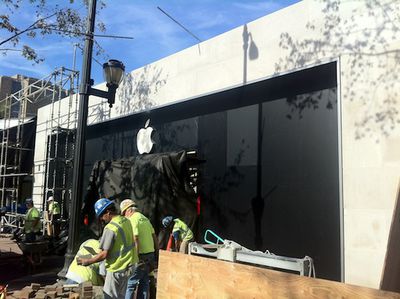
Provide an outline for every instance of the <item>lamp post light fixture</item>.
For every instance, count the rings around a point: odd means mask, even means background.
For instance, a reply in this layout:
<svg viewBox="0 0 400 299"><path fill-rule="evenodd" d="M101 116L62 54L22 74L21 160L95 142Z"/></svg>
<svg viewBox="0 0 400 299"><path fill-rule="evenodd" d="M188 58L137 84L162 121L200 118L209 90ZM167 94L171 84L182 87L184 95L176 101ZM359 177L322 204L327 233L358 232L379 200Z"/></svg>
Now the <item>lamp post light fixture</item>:
<svg viewBox="0 0 400 299"><path fill-rule="evenodd" d="M103 64L103 73L104 79L107 83L107 86L111 85L113 86L117 86L117 88L119 84L122 80L125 69L125 67L121 61L115 60L109 60L108 62Z"/></svg>
<svg viewBox="0 0 400 299"><path fill-rule="evenodd" d="M122 80L125 70L125 66L121 61L115 60L110 60L103 64L103 76L107 84L108 91L105 91L92 88L89 84L87 87L89 89L85 92L88 94L108 99L109 106L111 109L115 101L115 94L117 89L119 85Z"/></svg>
<svg viewBox="0 0 400 299"><path fill-rule="evenodd" d="M64 268L58 274L59 278L64 278L78 248L80 240L80 228L82 224L82 215L81 211L82 207L85 153L87 120L88 116L88 104L90 95L107 98L110 108L111 108L115 101L115 94L124 74L125 68L122 62L115 60L111 60L103 64L103 72L107 83L108 91L99 90L92 87L93 83L91 76L92 57L96 8L96 0L89 0L87 30L85 36L85 44L83 56L81 78L78 117L76 130L75 147L73 169L72 190L69 214L68 246L65 256Z"/></svg>

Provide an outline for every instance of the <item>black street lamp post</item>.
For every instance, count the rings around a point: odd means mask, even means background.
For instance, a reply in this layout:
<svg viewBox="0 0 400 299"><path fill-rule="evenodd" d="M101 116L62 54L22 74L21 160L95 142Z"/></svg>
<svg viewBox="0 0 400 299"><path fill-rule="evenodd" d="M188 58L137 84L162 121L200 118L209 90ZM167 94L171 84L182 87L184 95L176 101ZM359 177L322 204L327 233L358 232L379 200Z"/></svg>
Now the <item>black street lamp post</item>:
<svg viewBox="0 0 400 299"><path fill-rule="evenodd" d="M64 278L78 248L79 234L79 229L81 217L80 213L82 204L82 189L85 153L86 131L88 111L88 101L90 95L107 98L111 109L115 99L115 93L124 73L125 68L121 61L111 60L103 65L103 70L104 76L107 82L108 91L99 90L92 88L91 72L94 30L95 24L96 4L96 0L90 0L88 10L88 20L82 66L82 74L80 88L80 95L77 128L75 146L72 189L72 193L69 217L68 248L65 257L64 267L57 276Z"/></svg>

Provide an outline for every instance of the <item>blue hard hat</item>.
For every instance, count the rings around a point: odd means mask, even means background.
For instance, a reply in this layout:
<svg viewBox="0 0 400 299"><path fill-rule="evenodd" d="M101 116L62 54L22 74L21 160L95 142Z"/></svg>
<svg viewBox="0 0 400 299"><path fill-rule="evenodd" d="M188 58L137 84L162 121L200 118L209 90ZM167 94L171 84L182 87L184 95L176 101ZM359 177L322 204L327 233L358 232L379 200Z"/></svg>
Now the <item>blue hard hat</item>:
<svg viewBox="0 0 400 299"><path fill-rule="evenodd" d="M95 212L97 217L100 217L105 210L111 205L114 203L110 200L106 198L102 198L98 200L97 200L94 206Z"/></svg>
<svg viewBox="0 0 400 299"><path fill-rule="evenodd" d="M33 203L33 202L32 198L27 198L25 201L25 203Z"/></svg>
<svg viewBox="0 0 400 299"><path fill-rule="evenodd" d="M173 217L171 216L166 216L162 221L162 225L166 228L172 223L173 219Z"/></svg>

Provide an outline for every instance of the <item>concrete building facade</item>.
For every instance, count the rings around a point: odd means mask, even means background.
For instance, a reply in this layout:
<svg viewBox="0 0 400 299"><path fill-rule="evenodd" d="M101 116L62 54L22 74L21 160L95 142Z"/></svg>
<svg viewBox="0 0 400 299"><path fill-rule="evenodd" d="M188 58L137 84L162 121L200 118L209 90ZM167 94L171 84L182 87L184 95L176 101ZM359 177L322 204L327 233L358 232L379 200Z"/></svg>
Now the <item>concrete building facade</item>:
<svg viewBox="0 0 400 299"><path fill-rule="evenodd" d="M136 115L184 103L189 106L200 98L264 81L273 80L328 64L334 66L336 115L338 173L334 173L338 182L338 205L337 224L340 252L340 276L335 279L349 283L378 288L380 282L400 175L400 119L398 98L400 89L399 73L400 69L400 3L396 1L351 1L347 2L306 0L281 10L129 73L118 91L115 106L110 110L106 102L93 96L90 101L88 126L94 126L100 123L107 125L127 117L134 119ZM46 157L45 126L51 115L49 107L42 107L38 112L35 160L40 161ZM41 202L40 189L43 184L43 170L35 167L35 201ZM62 121L70 116L62 113L69 104L67 99L60 102L56 108ZM315 110L312 101L303 103L301 110ZM97 88L105 88L104 83Z"/></svg>

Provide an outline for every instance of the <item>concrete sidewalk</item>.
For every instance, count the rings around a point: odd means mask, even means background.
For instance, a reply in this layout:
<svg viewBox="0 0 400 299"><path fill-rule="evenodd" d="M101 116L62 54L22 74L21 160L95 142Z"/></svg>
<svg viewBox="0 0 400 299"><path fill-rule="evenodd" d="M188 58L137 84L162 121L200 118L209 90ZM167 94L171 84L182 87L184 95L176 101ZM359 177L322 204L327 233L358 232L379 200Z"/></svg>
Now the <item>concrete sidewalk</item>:
<svg viewBox="0 0 400 299"><path fill-rule="evenodd" d="M62 269L64 262L64 256L43 256L43 262L36 269L33 273L29 273L27 267L23 264L22 253L17 244L11 240L9 236L4 237L0 235L0 285L9 285L8 291L20 289L33 283L39 283L42 285L54 284L57 280L57 273Z"/></svg>
<svg viewBox="0 0 400 299"><path fill-rule="evenodd" d="M9 253L13 253L21 255L22 253L17 244L12 240L10 240L11 235L0 234L0 259L5 254Z"/></svg>

